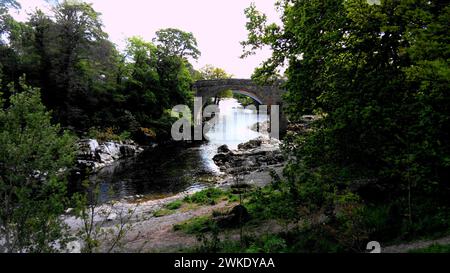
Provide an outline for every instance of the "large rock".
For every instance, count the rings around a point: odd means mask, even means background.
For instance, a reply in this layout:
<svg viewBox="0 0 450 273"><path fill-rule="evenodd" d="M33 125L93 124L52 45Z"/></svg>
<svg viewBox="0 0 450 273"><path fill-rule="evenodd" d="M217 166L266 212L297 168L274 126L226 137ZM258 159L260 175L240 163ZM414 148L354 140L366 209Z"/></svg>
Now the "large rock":
<svg viewBox="0 0 450 273"><path fill-rule="evenodd" d="M143 151L143 149L139 147L132 141L128 141L124 143L115 142L111 141L99 144L97 140L93 139L85 139L78 141L77 146L78 146L77 161L80 169L84 169L97 170L111 164L116 161L122 158L131 157Z"/></svg>
<svg viewBox="0 0 450 273"><path fill-rule="evenodd" d="M229 147L227 145L223 145L218 148L218 153L229 153L230 151Z"/></svg>
<svg viewBox="0 0 450 273"><path fill-rule="evenodd" d="M246 174L264 167L276 165L285 161L284 157L280 149L280 141L276 139L272 139L261 137L239 145L237 150L230 151L227 147L219 146L218 153L213 158L214 163L219 167L221 171L231 174L236 174L241 173Z"/></svg>
<svg viewBox="0 0 450 273"><path fill-rule="evenodd" d="M247 222L250 220L250 215L245 207L241 205L236 205L228 214L224 215L216 216L214 219L218 225L219 227L226 228L238 227L238 226Z"/></svg>
<svg viewBox="0 0 450 273"><path fill-rule="evenodd" d="M228 162L232 161L233 157L231 153L218 153L213 157L213 161L218 165L222 165Z"/></svg>
<svg viewBox="0 0 450 273"><path fill-rule="evenodd" d="M238 147L239 150L244 150L253 149L261 146L262 142L262 140L258 138L249 141L245 143L239 144Z"/></svg>
<svg viewBox="0 0 450 273"><path fill-rule="evenodd" d="M77 142L77 158L81 160L94 160L96 156L96 151L99 146L97 140L93 139L85 139Z"/></svg>
<svg viewBox="0 0 450 273"><path fill-rule="evenodd" d="M120 148L120 144L113 142L106 142L102 144L96 149L96 155L98 160L102 163L110 164L121 157Z"/></svg>
<svg viewBox="0 0 450 273"><path fill-rule="evenodd" d="M122 157L131 157L135 155L136 153L136 147L132 145L123 145L121 146L120 147L120 152Z"/></svg>

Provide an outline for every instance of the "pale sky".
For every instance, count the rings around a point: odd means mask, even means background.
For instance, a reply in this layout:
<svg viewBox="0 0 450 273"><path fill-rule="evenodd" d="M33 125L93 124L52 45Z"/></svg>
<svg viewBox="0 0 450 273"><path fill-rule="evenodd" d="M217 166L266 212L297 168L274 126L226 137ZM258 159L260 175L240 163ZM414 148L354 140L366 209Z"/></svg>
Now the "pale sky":
<svg viewBox="0 0 450 273"><path fill-rule="evenodd" d="M249 78L256 67L271 54L268 50L260 51L254 56L243 59L238 58L242 52L242 48L239 42L245 40L247 36L247 32L245 28L246 19L244 13L244 9L254 2L259 10L265 13L268 17L270 22L278 22L279 18L274 6L275 0L148 0L88 0L87 3L92 3L95 10L102 14L101 18L104 25L104 30L109 34L110 40L117 44L121 50L124 46L126 38L137 35L142 37L150 42L158 29L172 27L193 33L197 40L202 55L198 61L193 63L197 70L207 64L225 69L228 73L233 74L235 78ZM28 12L33 10L37 7L44 8L45 0L18 0L22 5L23 10ZM16 18L24 19L24 13Z"/></svg>

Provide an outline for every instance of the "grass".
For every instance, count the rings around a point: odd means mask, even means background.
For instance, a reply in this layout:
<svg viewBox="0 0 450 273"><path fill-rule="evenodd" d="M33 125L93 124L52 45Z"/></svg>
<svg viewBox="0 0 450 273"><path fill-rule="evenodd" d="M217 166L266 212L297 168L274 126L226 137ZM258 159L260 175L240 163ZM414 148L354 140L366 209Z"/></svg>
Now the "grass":
<svg viewBox="0 0 450 273"><path fill-rule="evenodd" d="M239 201L239 195L234 194L230 191L226 191L216 188L209 188L198 192L181 200L177 200L167 204L161 209L154 212L153 215L155 217L161 217L173 214L180 209L184 212L194 209L201 205L214 205L221 201L226 201L233 203Z"/></svg>
<svg viewBox="0 0 450 273"><path fill-rule="evenodd" d="M190 203L213 205L217 203L217 202L224 194L225 193L221 190L216 188L208 188L210 189L203 190L185 198L184 201Z"/></svg>
<svg viewBox="0 0 450 273"><path fill-rule="evenodd" d="M173 210L165 209L161 209L156 211L153 214L154 217L161 217L173 214L174 213L176 212Z"/></svg>
<svg viewBox="0 0 450 273"><path fill-rule="evenodd" d="M450 244L446 245L434 244L426 248L412 250L408 252L410 253L450 253Z"/></svg>
<svg viewBox="0 0 450 273"><path fill-rule="evenodd" d="M197 234L209 231L214 223L210 217L208 216L198 216L200 217L195 217L183 222L179 224L174 225L174 230L177 231L183 231L184 233L191 234Z"/></svg>
<svg viewBox="0 0 450 273"><path fill-rule="evenodd" d="M235 202L239 199L237 195L230 193L232 192L222 190L217 188L209 188L205 190L203 190L185 198L184 201L188 203L193 203L203 205L214 205L218 203L219 201L223 200L227 200L230 202Z"/></svg>
<svg viewBox="0 0 450 273"><path fill-rule="evenodd" d="M179 200L172 202L166 205L165 207L169 210L176 210L180 208L183 204L183 201L182 200Z"/></svg>
<svg viewBox="0 0 450 273"><path fill-rule="evenodd" d="M153 215L155 217L161 217L173 214L178 209L182 207L183 203L183 201L181 200L177 200L175 201L174 201L165 205L164 208L161 209L154 212Z"/></svg>

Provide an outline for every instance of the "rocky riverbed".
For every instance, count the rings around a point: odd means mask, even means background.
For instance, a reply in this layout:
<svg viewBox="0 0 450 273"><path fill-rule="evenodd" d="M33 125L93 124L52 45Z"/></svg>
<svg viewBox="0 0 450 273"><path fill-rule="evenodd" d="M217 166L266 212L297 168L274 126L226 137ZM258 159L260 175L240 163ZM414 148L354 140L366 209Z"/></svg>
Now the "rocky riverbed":
<svg viewBox="0 0 450 273"><path fill-rule="evenodd" d="M234 206L223 202L212 207L207 205L188 211L178 211L173 214L162 217L155 217L153 213L164 208L167 204L193 194L200 190L190 190L165 198L153 200L147 200L145 196L136 196L106 203L96 208L94 222L105 230L114 231L125 219L128 223L129 229L122 241L125 242L124 250L129 251L163 251L174 247L191 245L196 242L195 238L177 233L172 230L173 225L189 219L196 216L210 214L212 210L219 209L231 210ZM237 150L231 150L226 146L220 146L213 161L218 165L223 173L222 178L214 186L220 188L228 188L234 185L235 177L239 176L242 183L255 187L262 187L270 183L274 174L281 176L284 165L284 158L280 149L281 141L274 139L260 137L239 145ZM104 149L112 145L106 145L100 148L89 147L91 161L93 156L92 151L98 154L93 158L101 158L104 165L114 160L114 154L117 159L121 158L120 146L114 145L114 153L109 149ZM74 234L83 226L81 220L70 215L70 209L64 218ZM76 242L70 252L79 252L81 244ZM110 157L98 155L99 151L107 151ZM93 143L86 140L85 144L89 145ZM104 243L106 248L109 243Z"/></svg>
<svg viewBox="0 0 450 273"><path fill-rule="evenodd" d="M222 171L229 174L248 174L256 170L263 170L275 165L277 165L283 162L284 158L280 149L280 141L276 139L263 137L259 137L239 145L237 150L231 150L225 145L219 147L217 155L215 155L213 159L215 163L220 169Z"/></svg>
<svg viewBox="0 0 450 273"><path fill-rule="evenodd" d="M135 156L144 151L144 148L130 140L122 142L108 141L109 142L100 143L94 139L84 139L77 142L77 152L76 156L78 168L82 170L87 169L90 171L95 172L103 168L112 164L118 160Z"/></svg>

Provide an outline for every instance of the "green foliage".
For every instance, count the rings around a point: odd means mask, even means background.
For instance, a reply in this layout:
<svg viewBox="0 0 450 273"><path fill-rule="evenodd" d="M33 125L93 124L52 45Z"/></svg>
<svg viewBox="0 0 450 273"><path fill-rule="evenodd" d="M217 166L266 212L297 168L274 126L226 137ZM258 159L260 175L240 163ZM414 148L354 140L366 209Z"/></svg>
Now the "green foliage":
<svg viewBox="0 0 450 273"><path fill-rule="evenodd" d="M109 127L103 130L100 130L96 128L91 128L88 133L88 137L91 138L98 140L99 142L116 141L122 141L129 140L131 137L131 133L127 131L123 131L122 133L118 134L116 133L117 129Z"/></svg>
<svg viewBox="0 0 450 273"><path fill-rule="evenodd" d="M278 236L274 235L264 235L259 238L255 242L251 243L246 252L249 253L281 253L285 251L287 247L286 242L284 239Z"/></svg>
<svg viewBox="0 0 450 273"><path fill-rule="evenodd" d="M410 251L408 252L411 253L450 253L450 245L449 245L434 244L426 248L418 249Z"/></svg>
<svg viewBox="0 0 450 273"><path fill-rule="evenodd" d="M232 90L226 90L219 92L217 96L217 97L222 98L233 98L234 96Z"/></svg>
<svg viewBox="0 0 450 273"><path fill-rule="evenodd" d="M156 217L161 217L169 215L175 213L176 210L182 207L183 203L183 200L177 200L175 201L174 201L165 205L164 208L158 210L153 213L153 216Z"/></svg>
<svg viewBox="0 0 450 273"><path fill-rule="evenodd" d="M182 200L179 200L172 202L166 205L165 207L170 210L175 210L179 209L182 205L183 204Z"/></svg>
<svg viewBox="0 0 450 273"><path fill-rule="evenodd" d="M162 209L155 211L153 214L154 217L161 217L173 214L174 212L173 210L167 209Z"/></svg>
<svg viewBox="0 0 450 273"><path fill-rule="evenodd" d="M261 189L257 189L249 194L248 200L245 204L253 218L261 220L276 219L284 219L288 221L295 219L296 214L295 209L295 205L291 201L292 199L285 198L287 193L283 191L273 187L268 186Z"/></svg>
<svg viewBox="0 0 450 273"><path fill-rule="evenodd" d="M236 93L232 95L235 99L237 99L240 104L245 107L249 106L250 105L254 105L255 103L255 101L251 98L247 96Z"/></svg>
<svg viewBox="0 0 450 273"><path fill-rule="evenodd" d="M269 80L276 77L278 67L288 62L286 89L287 111L291 121L301 122L303 114L316 114L321 117L312 126L312 130L296 135L290 142L292 159L286 169L284 185L288 187L285 196L295 204L299 217L310 218L319 215L327 216L327 238L348 250L356 251L367 234L383 239L406 238L447 230L449 187L448 181L450 144L449 140L450 114L448 90L449 82L448 60L450 52L448 26L450 8L437 1L400 1L386 0L374 5L362 0L309 1L305 0L293 1L286 0L278 3L282 16L282 27L266 24L267 18L252 6L247 11L249 38L243 44L247 55L266 45L274 50L273 55L254 73L255 80ZM351 209L342 218L336 211L343 208ZM353 235L358 240L349 240Z"/></svg>
<svg viewBox="0 0 450 273"><path fill-rule="evenodd" d="M175 231L183 231L184 233L191 234L197 234L207 232L211 230L215 225L215 222L208 216L201 216L199 217L195 217L179 224L174 225L174 227L173 227Z"/></svg>
<svg viewBox="0 0 450 273"><path fill-rule="evenodd" d="M153 40L158 47L158 49L163 55L168 56L176 56L182 58L192 57L194 59L198 59L201 54L197 47L197 41L193 34L188 32L185 32L181 30L172 28L168 28L166 29L162 29L156 32L156 38Z"/></svg>
<svg viewBox="0 0 450 273"><path fill-rule="evenodd" d="M39 91L24 84L22 79L21 86L22 92L10 91L15 94L10 97L7 109L0 108L0 189L2 204L0 208L0 233L5 242L1 245L4 252L47 252L60 251L54 243L58 242L62 248L67 241L67 235L65 227L60 218L67 204L65 177L72 164L74 155L74 138L66 132L61 132L59 125L52 125L50 115L41 102Z"/></svg>
<svg viewBox="0 0 450 273"><path fill-rule="evenodd" d="M232 75L227 73L224 69L215 67L211 65L206 65L199 71L201 75L201 79L204 80L224 79L232 78Z"/></svg>
<svg viewBox="0 0 450 273"><path fill-rule="evenodd" d="M75 234L77 238L83 242L81 252L86 253L103 252L110 253L116 250L124 244L123 240L128 231L132 228L132 221L139 221L144 219L135 214L138 204L133 208L125 208L120 205L116 206L117 202L113 201L106 203L101 203L99 198L100 194L100 184L95 180L87 180L82 181L84 191L75 193L71 198L71 202L73 209L70 213L81 223L80 227ZM108 192L112 197L113 192L110 188ZM110 221L114 221L112 225Z"/></svg>
<svg viewBox="0 0 450 273"><path fill-rule="evenodd" d="M224 196L225 196L225 192L217 188L208 188L208 189L198 192L190 196L188 196L183 200L186 202L200 204L212 205L216 204L218 200Z"/></svg>
<svg viewBox="0 0 450 273"><path fill-rule="evenodd" d="M179 30L171 29L158 32L157 46L138 37L131 37L123 53L119 52L103 30L100 16L91 5L83 2L61 1L53 7L51 12L47 14L39 10L32 13L26 23L16 22L3 8L0 13L0 76L3 83L14 82L19 89L18 75L27 74L27 80L31 85L40 87L44 105L52 110L54 120L80 134L94 127L102 128L115 127L120 131L128 131L133 138L146 142L152 141L141 134L140 128L151 128L157 131L158 137L165 138L169 137L171 121L164 112L179 104L190 104L192 100L191 84L198 73L186 59L187 56L195 57L199 55L194 35ZM7 98L10 94L8 88L3 85L0 89Z"/></svg>

